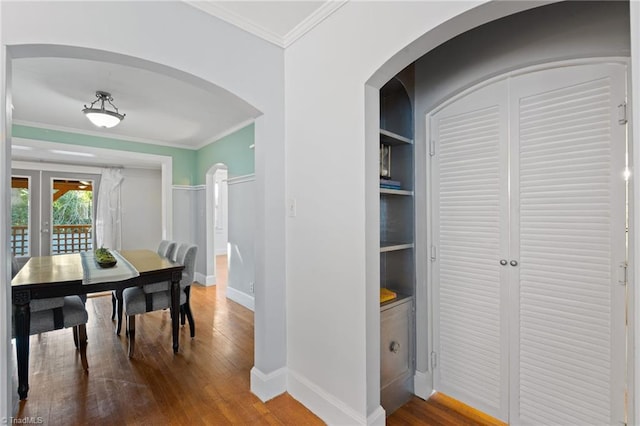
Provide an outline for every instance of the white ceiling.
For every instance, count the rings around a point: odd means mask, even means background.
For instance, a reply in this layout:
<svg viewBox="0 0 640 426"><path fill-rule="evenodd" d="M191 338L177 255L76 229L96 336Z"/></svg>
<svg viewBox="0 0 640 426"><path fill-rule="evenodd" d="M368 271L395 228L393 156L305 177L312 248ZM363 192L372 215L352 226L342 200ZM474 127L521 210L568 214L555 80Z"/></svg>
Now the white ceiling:
<svg viewBox="0 0 640 426"><path fill-rule="evenodd" d="M58 128L90 134L189 148L197 148L213 140L223 133L246 122L257 115L257 111L230 93L212 85L205 88L195 86L177 79L138 68L89 60L66 58L24 58L14 60L12 92L14 121L19 124L31 124L38 127ZM114 98L113 102L126 117L119 125L111 129L99 129L92 125L80 110L95 99L95 90L109 91Z"/></svg>
<svg viewBox="0 0 640 426"><path fill-rule="evenodd" d="M301 0L277 1L212 1L184 0L190 5L239 27L266 40L282 47L288 46L334 12L349 0L325 0L321 1Z"/></svg>
<svg viewBox="0 0 640 426"><path fill-rule="evenodd" d="M14 123L32 126L141 142L197 149L247 124L261 113L223 89L210 84L198 85L139 68L93 60L56 57L14 58L13 66L12 98ZM282 47L288 46L344 4L347 0L331 1L185 1L190 5ZM96 90L109 91L114 98L113 102L126 117L119 125L111 129L100 129L93 126L80 111L94 99ZM27 158L25 148L13 151L13 159L35 160L41 151L42 158L51 160L51 153L42 151L34 144L34 149ZM21 147L30 142L21 140Z"/></svg>

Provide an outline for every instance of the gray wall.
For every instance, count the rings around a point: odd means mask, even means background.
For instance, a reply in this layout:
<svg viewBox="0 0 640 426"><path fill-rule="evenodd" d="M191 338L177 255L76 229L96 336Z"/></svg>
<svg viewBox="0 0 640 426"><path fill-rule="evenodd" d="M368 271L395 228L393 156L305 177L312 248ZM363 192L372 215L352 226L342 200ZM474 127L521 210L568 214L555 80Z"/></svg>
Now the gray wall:
<svg viewBox="0 0 640 426"><path fill-rule="evenodd" d="M416 61L416 126L424 131L424 127L417 122L421 119L424 124L424 114L450 96L490 77L527 66L547 62L574 58L630 55L629 24L629 2L608 1L602 2L578 2L571 1L552 4L514 15L484 25L450 40Z"/></svg>
<svg viewBox="0 0 640 426"><path fill-rule="evenodd" d="M123 249L147 248L155 251L162 236L161 211L161 175L160 170L124 168L123 173L124 178L121 191L122 209L122 245Z"/></svg>
<svg viewBox="0 0 640 426"><path fill-rule="evenodd" d="M205 192L203 187L181 186L173 186L173 234L170 238L179 243L192 243L198 245L198 251L195 268L196 273L206 274L204 260L205 234L204 229L205 224L204 220L198 221L204 210L204 196Z"/></svg>
<svg viewBox="0 0 640 426"><path fill-rule="evenodd" d="M206 238L207 234L206 229L206 188L203 186L198 186L195 192L194 206L195 210L194 215L194 220L195 228L193 231L193 243L198 246L198 250L196 262L196 272L202 274L202 277L200 277L199 282L204 281L204 277L206 277L206 251L207 243Z"/></svg>
<svg viewBox="0 0 640 426"><path fill-rule="evenodd" d="M228 207L229 217L228 228L229 254L228 297L234 299L234 294L243 293L252 299L253 293L251 286L255 279L255 190L255 182L253 178L249 179L241 178L240 180L230 179L228 186ZM247 306L242 300L235 300Z"/></svg>
<svg viewBox="0 0 640 426"><path fill-rule="evenodd" d="M250 286L255 282L255 180L254 175L230 179L228 187L228 229L230 246L227 297L253 310L254 296ZM173 186L173 240L180 242L189 242L198 245L198 253L196 263L196 280L202 283L206 274L206 188L202 186Z"/></svg>

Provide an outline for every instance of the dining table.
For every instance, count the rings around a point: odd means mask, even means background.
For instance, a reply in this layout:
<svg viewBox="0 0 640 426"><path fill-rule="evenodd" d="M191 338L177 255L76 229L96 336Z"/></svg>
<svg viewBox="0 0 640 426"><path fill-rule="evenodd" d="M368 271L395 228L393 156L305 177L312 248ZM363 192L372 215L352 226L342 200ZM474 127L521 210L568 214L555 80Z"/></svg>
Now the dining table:
<svg viewBox="0 0 640 426"><path fill-rule="evenodd" d="M28 380L30 329L30 300L75 295L83 295L114 290L120 292L127 288L165 281L170 282L171 294L171 309L173 348L175 354L179 350L179 319L180 283L184 266L162 256L151 250L141 249L139 250L120 250L116 252L134 268L138 275L130 278L96 282L87 279L87 270L86 257L81 253L61 254L49 256L32 256L11 281L12 295L12 302L14 306L14 318L18 375L18 394L21 400L26 399L29 388Z"/></svg>

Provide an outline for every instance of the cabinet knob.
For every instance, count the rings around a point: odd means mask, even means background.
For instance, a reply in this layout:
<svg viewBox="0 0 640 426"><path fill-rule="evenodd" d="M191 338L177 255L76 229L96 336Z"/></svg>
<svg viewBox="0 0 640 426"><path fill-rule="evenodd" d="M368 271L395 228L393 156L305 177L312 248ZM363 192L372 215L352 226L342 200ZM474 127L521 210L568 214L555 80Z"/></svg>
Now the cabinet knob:
<svg viewBox="0 0 640 426"><path fill-rule="evenodd" d="M515 267L516 265L517 267L518 263L516 260L511 260L510 263L510 265Z"/></svg>
<svg viewBox="0 0 640 426"><path fill-rule="evenodd" d="M501 259L500 261L500 265L504 266L508 264L508 261L505 259Z"/></svg>
<svg viewBox="0 0 640 426"><path fill-rule="evenodd" d="M397 342L393 341L394 342L391 342L389 349L391 352L396 353L399 351L401 345Z"/></svg>

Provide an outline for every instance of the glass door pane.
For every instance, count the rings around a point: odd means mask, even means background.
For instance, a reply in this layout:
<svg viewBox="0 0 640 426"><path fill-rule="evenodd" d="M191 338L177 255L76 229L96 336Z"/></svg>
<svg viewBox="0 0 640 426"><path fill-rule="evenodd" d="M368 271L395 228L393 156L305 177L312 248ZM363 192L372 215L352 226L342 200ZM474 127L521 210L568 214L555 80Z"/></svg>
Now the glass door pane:
<svg viewBox="0 0 640 426"><path fill-rule="evenodd" d="M29 177L24 177L12 176L11 185L11 249L15 256L29 256L30 240L29 242L30 229L29 225L30 191L29 186L30 181Z"/></svg>
<svg viewBox="0 0 640 426"><path fill-rule="evenodd" d="M11 232L11 248L17 257L43 256L93 250L94 244L94 226L95 210L94 195L98 188L100 176L95 174L38 171L34 170L12 169L11 200L12 213Z"/></svg>
<svg viewBox="0 0 640 426"><path fill-rule="evenodd" d="M49 191L43 191L42 204L42 255L48 255L74 253L93 250L94 244L94 192L97 188L98 175L51 172L44 172L42 177L43 185Z"/></svg>
<svg viewBox="0 0 640 426"><path fill-rule="evenodd" d="M26 170L12 169L11 192L11 226L10 243L12 251L16 257L21 258L39 255L39 240L40 242L39 218L40 176L38 171Z"/></svg>
<svg viewBox="0 0 640 426"><path fill-rule="evenodd" d="M53 179L52 216L53 221L51 254L71 253L92 250L93 210L93 190L91 181L73 180Z"/></svg>

